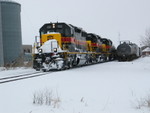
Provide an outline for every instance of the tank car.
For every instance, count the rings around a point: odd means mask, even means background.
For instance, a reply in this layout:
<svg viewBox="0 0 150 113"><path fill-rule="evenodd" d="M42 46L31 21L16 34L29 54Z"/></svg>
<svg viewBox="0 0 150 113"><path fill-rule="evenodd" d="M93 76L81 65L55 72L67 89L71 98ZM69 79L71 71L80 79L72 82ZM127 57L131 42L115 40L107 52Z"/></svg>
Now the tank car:
<svg viewBox="0 0 150 113"><path fill-rule="evenodd" d="M120 44L117 48L117 56L119 61L130 61L139 57L140 57L140 48L134 43L129 42L131 41L123 41L121 42L120 43Z"/></svg>

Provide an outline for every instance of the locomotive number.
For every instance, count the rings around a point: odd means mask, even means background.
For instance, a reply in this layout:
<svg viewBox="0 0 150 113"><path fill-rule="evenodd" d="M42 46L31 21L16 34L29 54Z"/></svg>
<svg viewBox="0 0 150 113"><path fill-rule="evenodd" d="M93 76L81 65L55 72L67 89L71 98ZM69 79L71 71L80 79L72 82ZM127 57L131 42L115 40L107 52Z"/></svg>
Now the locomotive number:
<svg viewBox="0 0 150 113"><path fill-rule="evenodd" d="M53 37L54 36L50 35L46 37L49 39L53 39Z"/></svg>

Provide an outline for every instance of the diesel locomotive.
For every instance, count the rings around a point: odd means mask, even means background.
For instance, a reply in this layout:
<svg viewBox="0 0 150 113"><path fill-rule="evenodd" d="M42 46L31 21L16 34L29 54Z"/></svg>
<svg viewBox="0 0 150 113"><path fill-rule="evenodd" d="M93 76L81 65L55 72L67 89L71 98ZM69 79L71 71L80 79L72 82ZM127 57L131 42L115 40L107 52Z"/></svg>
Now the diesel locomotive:
<svg viewBox="0 0 150 113"><path fill-rule="evenodd" d="M42 26L39 31L40 37L39 36L39 41L36 40L35 45L35 51L34 56L33 67L37 70L49 71L53 69L60 70L67 69L76 66L88 65L89 64L107 61L112 60L115 58L116 54L116 50L111 40L106 38L102 38L99 36L93 33L88 33L81 28L73 25L61 22L58 22L54 23L47 23Z"/></svg>
<svg viewBox="0 0 150 113"><path fill-rule="evenodd" d="M134 43L129 42L131 41L121 41L119 46L117 48L117 55L118 59L117 57L118 61L130 61L137 58L141 56L141 51L140 47L139 47Z"/></svg>

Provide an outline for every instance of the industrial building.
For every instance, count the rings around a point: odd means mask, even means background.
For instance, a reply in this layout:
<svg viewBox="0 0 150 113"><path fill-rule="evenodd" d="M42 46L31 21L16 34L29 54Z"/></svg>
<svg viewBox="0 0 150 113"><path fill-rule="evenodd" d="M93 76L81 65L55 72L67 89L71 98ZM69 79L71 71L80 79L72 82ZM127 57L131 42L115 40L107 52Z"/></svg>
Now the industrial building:
<svg viewBox="0 0 150 113"><path fill-rule="evenodd" d="M150 47L146 47L143 51L142 49L142 56L150 56Z"/></svg>
<svg viewBox="0 0 150 113"><path fill-rule="evenodd" d="M20 16L21 10L21 5L19 3L9 0L0 0L0 66L3 66L11 63L16 61L23 53L22 52L22 42L21 25L21 14Z"/></svg>
<svg viewBox="0 0 150 113"><path fill-rule="evenodd" d="M23 54L24 58L24 62L28 62L32 61L32 45L23 45L23 52L24 56Z"/></svg>

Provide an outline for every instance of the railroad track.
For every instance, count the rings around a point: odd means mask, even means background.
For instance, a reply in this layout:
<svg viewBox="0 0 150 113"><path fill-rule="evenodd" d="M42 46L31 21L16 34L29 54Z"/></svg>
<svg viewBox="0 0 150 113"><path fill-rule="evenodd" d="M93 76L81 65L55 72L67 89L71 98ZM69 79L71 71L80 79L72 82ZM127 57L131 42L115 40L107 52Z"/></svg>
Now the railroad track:
<svg viewBox="0 0 150 113"><path fill-rule="evenodd" d="M27 79L31 78L45 75L50 73L52 72L33 72L35 73L30 73L17 75L9 77L0 78L0 84L2 84L6 83L20 80Z"/></svg>
<svg viewBox="0 0 150 113"><path fill-rule="evenodd" d="M0 78L0 84L2 84L6 83L20 80L27 79L31 78L45 75L55 72L58 72L54 70L53 71L47 72L39 72L29 73L17 75L12 76L8 77ZM78 68L83 66L77 66L75 67L70 68L73 69ZM86 66L90 66L94 64L87 64L89 65L84 65ZM105 61L107 62L99 62L101 63L105 63L110 61ZM96 64L100 64L98 63L93 63Z"/></svg>

